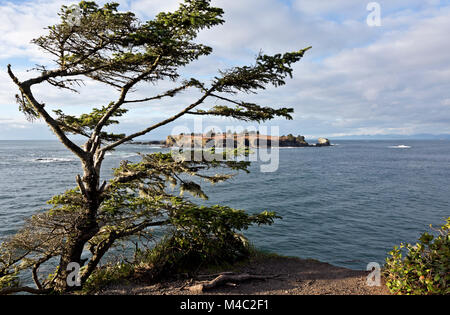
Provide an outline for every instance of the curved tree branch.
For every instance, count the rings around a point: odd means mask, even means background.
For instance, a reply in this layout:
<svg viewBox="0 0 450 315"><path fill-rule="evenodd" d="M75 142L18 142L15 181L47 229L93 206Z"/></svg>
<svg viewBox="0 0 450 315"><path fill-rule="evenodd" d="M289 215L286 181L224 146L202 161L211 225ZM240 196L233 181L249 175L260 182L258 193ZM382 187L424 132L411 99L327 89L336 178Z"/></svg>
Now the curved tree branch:
<svg viewBox="0 0 450 315"><path fill-rule="evenodd" d="M82 284L86 281L95 269L103 256L107 252L117 239L123 238L128 236L133 235L147 228L157 226L162 226L167 224L171 221L166 220L162 221L153 222L145 221L140 224L132 226L125 228L121 231L115 231L111 232L108 238L104 240L95 248L92 259L88 263L86 268L83 272L80 277Z"/></svg>
<svg viewBox="0 0 450 315"><path fill-rule="evenodd" d="M41 259L35 263L32 269L32 277L34 282L36 286L39 290L43 290L43 287L39 280L37 273L38 269L39 269L40 265L49 260L54 255L49 255Z"/></svg>
<svg viewBox="0 0 450 315"><path fill-rule="evenodd" d="M11 66L10 63L7 67L8 69L8 73L11 78L25 96L34 109L45 121L64 145L75 154L82 160L86 160L86 152L81 148L70 140L61 129L57 121L52 118L44 108L44 106L36 101L30 87L32 85L28 83L21 83L11 70Z"/></svg>

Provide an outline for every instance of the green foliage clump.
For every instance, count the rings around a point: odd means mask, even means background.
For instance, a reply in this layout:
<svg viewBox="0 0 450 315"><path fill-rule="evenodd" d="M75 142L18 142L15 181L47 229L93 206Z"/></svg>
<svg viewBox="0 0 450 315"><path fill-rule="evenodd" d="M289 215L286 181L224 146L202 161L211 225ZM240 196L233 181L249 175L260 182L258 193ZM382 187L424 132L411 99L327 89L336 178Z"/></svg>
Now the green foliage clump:
<svg viewBox="0 0 450 315"><path fill-rule="evenodd" d="M17 287L19 284L19 280L16 272L11 274L6 274L2 276L0 276L0 289L3 289L13 287Z"/></svg>
<svg viewBox="0 0 450 315"><path fill-rule="evenodd" d="M57 116L56 120L59 124L61 129L65 132L75 134L80 134L90 138L92 132L103 117L114 104L115 103L111 103L107 106L103 106L101 109L93 108L92 112L88 114L83 114L78 117L64 114L62 110L58 109L53 111ZM122 134L116 134L103 132L100 136L107 141L112 141L120 139L125 136ZM127 113L128 109L118 109L114 114L113 112L112 117L120 117ZM103 124L107 126L119 124L118 120L110 119Z"/></svg>
<svg viewBox="0 0 450 315"><path fill-rule="evenodd" d="M273 212L263 212L252 216L243 211L217 205L210 207L186 207L181 211L176 212L171 218L172 231L151 250L145 253L144 260L150 263L153 273L159 276L174 273L186 272L190 273L207 266L219 266L225 264L230 264L248 257L251 253L251 247L245 237L237 232L248 229L251 225L272 224L278 216Z"/></svg>
<svg viewBox="0 0 450 315"><path fill-rule="evenodd" d="M436 237L428 233L423 233L416 245L406 244L402 244L389 253L391 255L386 260L385 270L386 284L391 292L398 294L411 294L422 295L443 294L450 295L450 237L449 233L450 229L450 216L446 223L438 230L439 235ZM407 251L404 258L402 254L402 249Z"/></svg>
<svg viewBox="0 0 450 315"><path fill-rule="evenodd" d="M108 265L102 268L97 268L90 276L87 280L83 287L82 293L87 294L98 291L108 285L113 285L111 284L122 282L133 274L134 270L134 266L132 264L124 262L119 262L115 264Z"/></svg>

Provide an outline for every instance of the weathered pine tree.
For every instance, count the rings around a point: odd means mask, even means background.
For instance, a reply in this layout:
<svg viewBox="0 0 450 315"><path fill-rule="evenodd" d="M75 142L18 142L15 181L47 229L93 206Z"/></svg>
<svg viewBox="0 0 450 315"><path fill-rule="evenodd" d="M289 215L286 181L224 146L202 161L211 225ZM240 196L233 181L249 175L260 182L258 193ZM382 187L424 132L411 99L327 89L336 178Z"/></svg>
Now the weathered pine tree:
<svg viewBox="0 0 450 315"><path fill-rule="evenodd" d="M179 70L202 56L211 54L212 48L195 42L198 32L224 23L222 9L210 6L210 0L185 0L175 12L158 14L153 20L142 22L131 12L119 12L117 3L110 3L100 7L94 2L82 1L76 6L79 13L77 24L73 20L75 8L63 6L60 13L61 23L48 27L47 34L36 39L32 42L53 56L54 68L38 66L39 75L22 81L8 64L7 72L20 91L16 96L20 109L29 119L41 119L49 126L62 144L80 159L83 173L76 177L77 188L50 200L51 208L30 218L22 230L5 241L0 248L0 285L4 283L3 293L26 291L35 293L66 292L72 288L67 285L68 265L74 262L83 265L83 251L88 249L91 255L81 271L80 280L83 285L95 269L103 256L117 240L143 233L153 226L172 225L182 230L202 236L209 234L226 233L224 239L231 237L231 229L244 229L253 224L271 224L276 214L269 212L253 215L225 207L200 207L181 197L167 193L166 184L173 184L198 196L205 196L197 183L182 178L181 174L187 174L214 183L228 179L232 174L210 175L201 172L214 168L228 168L247 171L248 163L235 161L176 161L168 154L143 155L140 163L134 164L123 162L109 182L100 182L101 167L106 153L129 141L170 123L185 115L208 115L230 117L246 121L266 121L278 116L291 119L292 108L277 109L236 100L231 96L240 93L253 93L269 85L282 86L293 71L291 66L302 58L307 49L271 56L260 54L253 65L232 68L220 72L208 83L193 78L181 80ZM67 115L60 109L49 113L44 103L33 94L33 87L45 82L59 89L74 91L86 79L97 81L117 89L120 93L116 101L105 100L105 105L80 116ZM105 128L118 122L116 118L126 114L128 104L148 102L174 96L188 89L197 89L202 95L178 113L144 129L128 135L108 133ZM178 86L160 94L134 100L131 95L140 83L154 84L167 79L178 82ZM36 288L10 285L20 271L30 269ZM42 280L38 273L39 267L51 259L59 260L57 271ZM86 138L85 144L80 146L70 139L70 135L80 135ZM208 106L208 101L221 101L220 105ZM223 233L219 226L228 228ZM210 220L207 225L202 220Z"/></svg>

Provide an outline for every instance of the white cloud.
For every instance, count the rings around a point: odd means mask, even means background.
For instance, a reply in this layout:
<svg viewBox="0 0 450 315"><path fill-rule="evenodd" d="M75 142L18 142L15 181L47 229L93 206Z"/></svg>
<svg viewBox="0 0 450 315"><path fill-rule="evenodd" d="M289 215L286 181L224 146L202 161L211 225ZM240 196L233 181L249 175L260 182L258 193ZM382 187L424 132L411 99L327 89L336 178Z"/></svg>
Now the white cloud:
<svg viewBox="0 0 450 315"><path fill-rule="evenodd" d="M443 1L379 1L382 9L382 27L371 28L366 25L367 1L293 1L292 8L280 0L253 0L239 1L213 0L212 4L224 8L226 24L203 32L198 39L216 49L212 55L194 63L183 71L186 76L200 75L202 79L210 78L218 69L251 62L260 49L267 53L297 50L312 44L313 48L295 68L294 79L280 89L270 89L250 98L267 105L291 106L297 110L294 122L282 122L283 132L303 133L313 135L407 133L450 133L450 62L448 34L450 30L450 5ZM42 0L25 4L0 3L1 30L5 35L0 40L0 64L14 63L16 57L27 57L31 67L35 60L42 60L43 54L29 44L30 39L42 33L42 27L56 22L59 4L69 1ZM108 103L117 94L96 84L88 84L81 96L41 86L35 91L50 107L68 103L68 112L76 113L83 109ZM143 126L143 116L153 120L174 112L190 102L194 96L185 92L180 99L134 106L128 120ZM135 11L139 17L150 18L158 11L175 9L179 0L164 1L123 1L123 9ZM0 76L0 104L11 104L16 91L3 72ZM157 93L170 86L164 81L160 86L150 87L151 93ZM0 117L18 117L10 110L0 109ZM149 88L135 92L135 97L145 96ZM28 75L20 64L18 68L21 77Z"/></svg>
<svg viewBox="0 0 450 315"><path fill-rule="evenodd" d="M153 17L156 13L161 12L173 11L177 9L179 5L180 1L176 0L150 0L152 1L144 0L139 0L137 1L131 1L127 9L133 12L136 12L138 16L142 18L149 17Z"/></svg>
<svg viewBox="0 0 450 315"><path fill-rule="evenodd" d="M57 22L59 17L54 13L57 13L62 4L67 3L67 1L58 1L40 0L38 1L32 1L24 3L15 3L11 1L0 3L0 31L2 35L0 38L0 60L9 58L26 57L34 61L42 59L43 55L35 46L30 45L30 41L42 34L42 29Z"/></svg>

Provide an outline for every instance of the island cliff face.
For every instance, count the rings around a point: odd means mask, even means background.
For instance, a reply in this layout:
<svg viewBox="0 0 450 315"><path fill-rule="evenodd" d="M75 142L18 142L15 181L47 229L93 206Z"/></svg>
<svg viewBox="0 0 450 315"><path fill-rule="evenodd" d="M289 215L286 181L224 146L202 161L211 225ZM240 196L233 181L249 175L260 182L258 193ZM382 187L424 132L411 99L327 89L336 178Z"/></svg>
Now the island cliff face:
<svg viewBox="0 0 450 315"><path fill-rule="evenodd" d="M265 135L261 135L257 133L249 134L216 134L213 133L209 134L171 135L167 137L165 144L166 147L200 147L204 148L211 147L225 147L229 148L234 147L248 147L252 148L265 147L319 147L330 146L331 144L329 140L325 138L319 138L317 144L310 144L305 141L305 137L300 135L296 137L290 134L290 135L278 137Z"/></svg>

